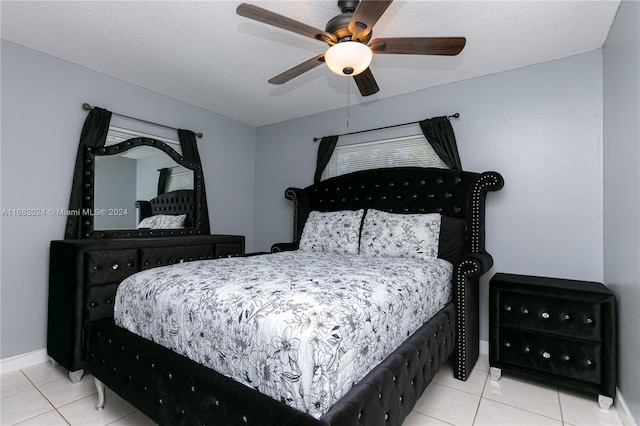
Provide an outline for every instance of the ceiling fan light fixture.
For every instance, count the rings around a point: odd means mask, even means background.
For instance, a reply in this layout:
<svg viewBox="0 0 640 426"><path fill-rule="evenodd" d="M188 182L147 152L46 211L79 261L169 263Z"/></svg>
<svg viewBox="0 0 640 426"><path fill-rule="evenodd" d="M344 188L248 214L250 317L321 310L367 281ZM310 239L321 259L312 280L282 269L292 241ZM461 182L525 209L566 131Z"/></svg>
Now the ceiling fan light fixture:
<svg viewBox="0 0 640 426"><path fill-rule="evenodd" d="M343 41L332 46L326 51L324 56L325 62L329 69L336 74L343 76L354 76L360 74L368 68L373 58L373 53L369 47L363 43L352 41Z"/></svg>

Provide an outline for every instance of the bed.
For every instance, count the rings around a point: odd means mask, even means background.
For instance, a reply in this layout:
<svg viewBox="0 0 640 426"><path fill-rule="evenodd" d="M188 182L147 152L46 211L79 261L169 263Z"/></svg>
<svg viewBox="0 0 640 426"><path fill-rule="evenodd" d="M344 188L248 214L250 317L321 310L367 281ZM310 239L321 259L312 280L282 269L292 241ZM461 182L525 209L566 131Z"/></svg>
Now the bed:
<svg viewBox="0 0 640 426"><path fill-rule="evenodd" d="M193 226L193 216L195 201L195 195L192 189L176 190L161 194L147 201L143 200L136 201L135 205L138 211L138 228L156 227L150 219L162 217L176 217L184 215L184 217L178 225L172 226L172 228L185 228ZM145 225L148 221L149 225Z"/></svg>
<svg viewBox="0 0 640 426"><path fill-rule="evenodd" d="M478 358L478 280L492 265L492 258L484 249L484 208L486 193L503 187L502 177L493 171L481 174L440 169L392 168L358 172L329 179L304 188L288 188L284 196L293 202L293 242L273 245L272 254L178 265L167 269L156 268L128 278L118 291L122 311L129 311L133 316L93 325L89 339L89 370L97 379L100 406L103 402L103 383L159 424L358 425L400 425L440 367L453 356L455 378L465 381ZM228 284L239 278L232 271L248 265L253 270L270 264L269 280L244 282L250 296L234 294L236 306L242 306L238 323L255 309L254 291L269 293L277 305L282 285L302 289L310 299L295 301L303 310L290 314L299 316L324 297L329 304L352 293L370 303L369 317L361 319L368 327L355 323L351 333L377 337L364 344L344 345L342 354L366 347L375 364L360 368L360 358L342 359L338 364L350 365L339 380L328 372L318 375L339 390L323 401L306 384L283 392L280 384L271 397L265 383L255 380L262 372L254 367L234 368L245 373L235 377L216 362L226 350L202 355L202 342L175 336L172 328L191 328L172 324L176 307L156 308L140 305L142 299L155 297L163 287L165 300L179 300L186 292L179 270L222 274ZM426 261L420 249L379 268L389 271L393 264L401 268L377 288L368 288L366 283L374 281L375 267L390 253L380 253L375 225L388 217L421 220L438 217L437 242L424 249L448 260L434 259L439 272L410 272L423 282L429 274L447 278L451 285L447 289L429 290L417 296L418 303L409 308L392 309L407 300L406 294L422 290L401 287L399 275ZM345 251L337 253L320 246L324 243L308 237L325 231L309 227L336 215L358 224L356 242L349 227L341 247ZM305 270L313 265L327 271L326 265L336 265L328 283L314 282L306 287L272 265L285 264L285 259L294 259L294 269ZM253 332L234 324L237 330L226 331L209 318L187 315L201 325L191 331L220 347L228 336L245 336ZM325 341L343 342L348 334L331 323ZM347 259L361 277L340 281L341 277L350 276L335 257ZM276 342L291 341L290 329L278 328ZM168 320L145 331L146 319L155 316ZM200 291L229 295L228 289L206 285ZM305 368L302 360L285 376L290 379ZM409 316L415 321L408 329L388 329L406 321ZM289 357L276 370L293 365L291 352L279 351ZM375 292L391 294L395 301L378 300ZM353 304L350 298L340 307L326 308L340 312ZM379 260L370 265L363 263L368 256ZM306 273L308 277L321 274L313 268ZM281 305L271 313L282 314L285 310ZM279 324L297 324L286 318ZM392 335L396 340L384 341L385 335ZM311 288L319 289L319 294L309 294ZM208 308L215 318L219 310ZM340 287L331 292L331 282ZM311 365L321 365L316 356ZM302 348L301 338L294 348ZM208 360L214 368L205 367ZM232 310L221 306L220 311Z"/></svg>

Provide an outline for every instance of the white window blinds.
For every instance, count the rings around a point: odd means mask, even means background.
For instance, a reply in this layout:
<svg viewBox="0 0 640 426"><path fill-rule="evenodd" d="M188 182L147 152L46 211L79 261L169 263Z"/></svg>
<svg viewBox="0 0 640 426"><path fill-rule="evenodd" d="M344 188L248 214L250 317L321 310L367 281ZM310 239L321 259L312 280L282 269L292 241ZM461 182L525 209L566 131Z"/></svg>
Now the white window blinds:
<svg viewBox="0 0 640 426"><path fill-rule="evenodd" d="M172 139L161 137L127 129L111 126L110 125L106 139L105 146L114 145L132 138L144 137L162 141L168 145L179 154L182 155L181 145L177 139Z"/></svg>
<svg viewBox="0 0 640 426"><path fill-rule="evenodd" d="M435 152L423 135L410 136L355 144L336 147L327 167L326 173L328 178L356 171L384 167L400 167L405 166L428 167L448 168Z"/></svg>

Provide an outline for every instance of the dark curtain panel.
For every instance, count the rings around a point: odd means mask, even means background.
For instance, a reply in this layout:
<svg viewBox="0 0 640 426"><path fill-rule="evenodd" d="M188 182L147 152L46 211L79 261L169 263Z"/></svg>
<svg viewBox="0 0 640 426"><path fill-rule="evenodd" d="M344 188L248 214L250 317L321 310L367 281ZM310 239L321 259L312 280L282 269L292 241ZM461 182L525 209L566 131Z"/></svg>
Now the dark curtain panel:
<svg viewBox="0 0 640 426"><path fill-rule="evenodd" d="M104 146L112 113L102 108L94 107L88 114L85 120L82 130L76 159L69 204L69 210L76 210L81 209L83 170L83 158L85 146L94 146L99 147ZM76 239L81 238L80 219L80 215L68 215L64 239Z"/></svg>
<svg viewBox="0 0 640 426"><path fill-rule="evenodd" d="M328 163L332 155L338 140L339 136L326 136L321 139L318 149L317 162L314 178L314 183L320 182L322 174Z"/></svg>
<svg viewBox="0 0 640 426"><path fill-rule="evenodd" d="M462 170L461 163L457 147L457 144L454 132L449 120L445 115L441 117L436 117L419 121L419 124L424 135L433 148L436 153L443 161L446 165L452 169L458 170Z"/></svg>
<svg viewBox="0 0 640 426"><path fill-rule="evenodd" d="M188 161L193 163L202 165L197 145L195 134L193 131L179 129L178 134L181 146L183 157ZM203 234L210 234L210 224L207 201L206 192L203 179L203 186L201 190L201 204L200 209L202 220L202 224L200 228Z"/></svg>
<svg viewBox="0 0 640 426"><path fill-rule="evenodd" d="M166 186L168 182L168 179L171 174L171 170L168 168L163 168L159 170L158 186L157 191L157 195L160 195L166 192Z"/></svg>

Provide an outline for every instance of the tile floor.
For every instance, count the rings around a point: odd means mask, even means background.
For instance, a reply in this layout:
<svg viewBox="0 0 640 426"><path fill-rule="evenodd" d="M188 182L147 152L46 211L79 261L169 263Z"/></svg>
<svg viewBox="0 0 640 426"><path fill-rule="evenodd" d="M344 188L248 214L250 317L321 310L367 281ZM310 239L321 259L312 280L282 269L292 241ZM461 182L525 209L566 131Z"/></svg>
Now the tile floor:
<svg viewBox="0 0 640 426"><path fill-rule="evenodd" d="M614 404L609 411L600 410L595 398L580 396L551 387L503 377L496 383L488 379L489 366L486 354L482 356L467 382L455 380L450 366L444 367L434 379L405 422L404 426L443 425L574 425L623 425ZM59 366L55 368L49 363L45 363L0 376L1 390L0 425L109 425L114 426L137 425L154 425L152 421L111 392L107 391L107 405L102 412L95 411L93 407L96 401L93 377L84 377L80 383L72 384L68 379L67 372Z"/></svg>

